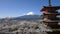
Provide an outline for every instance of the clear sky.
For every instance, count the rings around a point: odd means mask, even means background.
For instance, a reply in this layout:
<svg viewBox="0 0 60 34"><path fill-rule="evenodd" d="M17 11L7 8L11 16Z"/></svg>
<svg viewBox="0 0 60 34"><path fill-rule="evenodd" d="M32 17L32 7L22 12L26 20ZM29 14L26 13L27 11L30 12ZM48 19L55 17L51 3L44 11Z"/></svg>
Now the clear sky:
<svg viewBox="0 0 60 34"><path fill-rule="evenodd" d="M48 4L48 0L0 0L0 18L7 17L8 16L12 17L16 17L30 13L33 14L31 13L39 15L42 14L40 11L41 10L43 6L47 6ZM60 6L60 0L52 0L52 5L55 6L55 5Z"/></svg>

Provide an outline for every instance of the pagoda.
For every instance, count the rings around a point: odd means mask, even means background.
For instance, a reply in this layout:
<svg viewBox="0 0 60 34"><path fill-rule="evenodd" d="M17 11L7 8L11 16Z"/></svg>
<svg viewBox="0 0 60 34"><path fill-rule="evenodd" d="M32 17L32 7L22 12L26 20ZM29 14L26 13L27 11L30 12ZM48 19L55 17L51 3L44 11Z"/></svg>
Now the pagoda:
<svg viewBox="0 0 60 34"><path fill-rule="evenodd" d="M49 1L48 5L49 3L49 6L43 6L43 9L42 7L41 12L44 12L42 16L43 16L43 23L47 28L46 32L45 30L46 34L60 34L60 26L59 22L60 22L59 18L57 18L58 14L59 16L60 14L57 10L59 10L60 8L60 6L52 6L51 4L51 0L47 0ZM57 1L58 1L59 0L57 0ZM49 28L48 29L48 27L49 27Z"/></svg>

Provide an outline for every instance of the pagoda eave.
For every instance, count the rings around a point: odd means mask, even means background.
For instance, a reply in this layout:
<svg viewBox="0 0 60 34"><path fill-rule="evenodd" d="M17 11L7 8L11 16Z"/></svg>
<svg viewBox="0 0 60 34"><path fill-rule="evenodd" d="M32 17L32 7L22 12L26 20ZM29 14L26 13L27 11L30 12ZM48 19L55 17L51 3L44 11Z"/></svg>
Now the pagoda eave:
<svg viewBox="0 0 60 34"><path fill-rule="evenodd" d="M60 34L60 31L57 31L51 32L50 31L45 33L50 34Z"/></svg>
<svg viewBox="0 0 60 34"><path fill-rule="evenodd" d="M43 11L48 11L46 12L51 11L55 11L60 9L60 6L43 6L45 7L40 10Z"/></svg>
<svg viewBox="0 0 60 34"><path fill-rule="evenodd" d="M60 15L60 14L47 14L43 13L43 15Z"/></svg>
<svg viewBox="0 0 60 34"><path fill-rule="evenodd" d="M60 13L42 13L46 15L52 14L50 15L60 15Z"/></svg>

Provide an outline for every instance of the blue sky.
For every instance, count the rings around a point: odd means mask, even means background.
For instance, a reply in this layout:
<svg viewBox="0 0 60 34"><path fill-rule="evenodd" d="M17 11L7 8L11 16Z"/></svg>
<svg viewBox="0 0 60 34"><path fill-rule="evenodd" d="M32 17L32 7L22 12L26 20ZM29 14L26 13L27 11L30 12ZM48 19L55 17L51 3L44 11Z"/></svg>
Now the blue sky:
<svg viewBox="0 0 60 34"><path fill-rule="evenodd" d="M38 15L43 14L39 11L41 10L43 6L48 6L48 0L0 0L0 18L11 16L9 17L17 17L23 15L24 15L30 12L31 14L31 12ZM52 0L52 5L54 6L58 5L56 6L60 6L60 0Z"/></svg>

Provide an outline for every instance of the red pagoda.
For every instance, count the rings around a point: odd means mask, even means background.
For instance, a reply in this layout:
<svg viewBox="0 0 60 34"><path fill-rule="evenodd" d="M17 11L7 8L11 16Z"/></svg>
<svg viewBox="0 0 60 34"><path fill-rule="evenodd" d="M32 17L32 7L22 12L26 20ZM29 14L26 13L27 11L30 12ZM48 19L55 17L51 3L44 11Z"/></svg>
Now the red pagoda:
<svg viewBox="0 0 60 34"><path fill-rule="evenodd" d="M60 27L59 23L60 21L58 17L57 19L58 14L59 16L60 14L57 10L59 10L60 8L60 6L51 6L51 0L49 0L49 6L44 6L41 10L41 12L44 12L42 16L43 16L43 21L44 25L45 25L51 29L53 31L46 31L45 30L46 34L60 34Z"/></svg>

